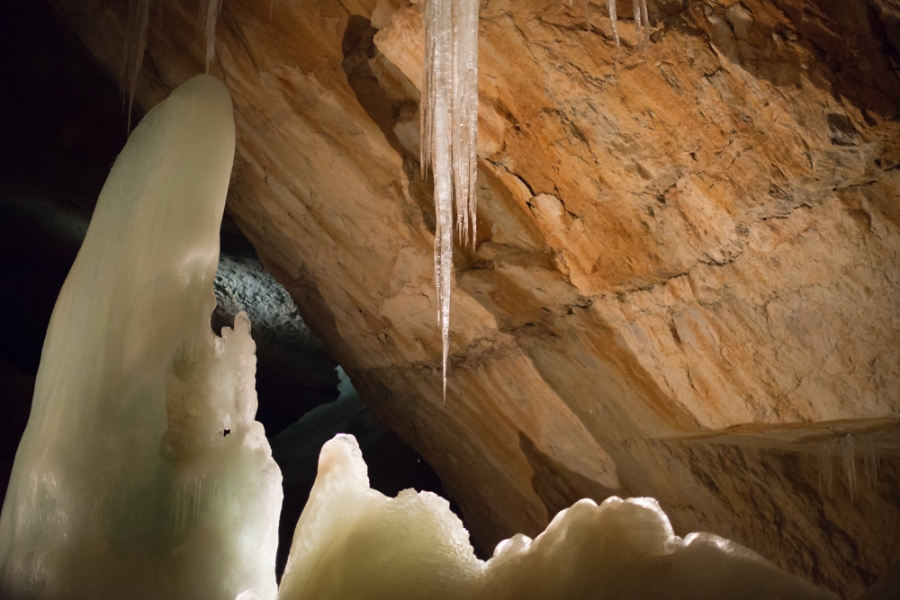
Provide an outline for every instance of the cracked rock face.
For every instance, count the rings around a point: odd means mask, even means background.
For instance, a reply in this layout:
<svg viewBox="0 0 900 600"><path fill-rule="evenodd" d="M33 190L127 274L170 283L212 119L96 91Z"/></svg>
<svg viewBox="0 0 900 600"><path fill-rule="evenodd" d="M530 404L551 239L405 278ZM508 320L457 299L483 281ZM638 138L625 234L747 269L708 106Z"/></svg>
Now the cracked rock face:
<svg viewBox="0 0 900 600"><path fill-rule="evenodd" d="M518 531L534 536L557 511L583 496L646 495L657 497L679 533L703 529L743 543L796 574L855 597L900 554L900 495L897 423L900 418L900 59L900 5L897 1L779 0L648 0L654 32L645 55L635 52L633 21L620 19L623 47L618 69L609 21L595 5L588 32L582 9L554 0L488 0L482 3L480 38L479 240L476 250L458 250L451 322L451 368L447 401L442 402L432 263L434 217L430 192L418 165L418 89L423 51L421 5L400 0L311 0L300 2L226 0L219 22L215 68L234 96L238 148L228 209L265 264L295 299L306 321L350 375L367 404L435 467L482 549ZM171 0L151 22L148 57L136 97L146 109L204 66L196 0ZM96 57L115 73L120 69L126 6L125 0L52 0L55 6Z"/></svg>

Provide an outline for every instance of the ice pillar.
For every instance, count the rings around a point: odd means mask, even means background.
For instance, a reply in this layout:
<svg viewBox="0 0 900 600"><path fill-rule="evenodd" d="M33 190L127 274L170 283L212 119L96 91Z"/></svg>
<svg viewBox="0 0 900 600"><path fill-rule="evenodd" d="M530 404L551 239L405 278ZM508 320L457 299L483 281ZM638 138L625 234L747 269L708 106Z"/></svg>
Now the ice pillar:
<svg viewBox="0 0 900 600"><path fill-rule="evenodd" d="M86 238L56 303L45 340L29 422L18 451L0 522L0 598L197 598L275 597L274 562L281 497L280 476L256 416L255 349L245 314L237 316L235 329L218 338L210 331L209 318L215 302L211 288L218 263L219 231L234 154L234 128L231 99L224 85L210 76L197 76L174 91L170 97L147 114L116 161L100 195Z"/></svg>

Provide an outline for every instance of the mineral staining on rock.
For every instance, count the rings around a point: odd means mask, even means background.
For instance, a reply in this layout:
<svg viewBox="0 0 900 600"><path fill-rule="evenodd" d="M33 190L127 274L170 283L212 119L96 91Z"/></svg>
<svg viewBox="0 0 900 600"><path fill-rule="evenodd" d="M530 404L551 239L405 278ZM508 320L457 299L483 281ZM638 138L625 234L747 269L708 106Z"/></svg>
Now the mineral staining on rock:
<svg viewBox="0 0 900 600"><path fill-rule="evenodd" d="M292 549L279 594L281 600L351 600L401 598L408 600L577 600L597 598L673 600L677 598L708 599L833 600L837 597L785 573L741 546L710 534L691 534L683 539L674 535L668 519L654 499L642 498L623 500L613 496L599 505L585 499L556 515L545 531L533 540L520 534L499 544L489 562L478 561L469 543L468 535L446 501L430 493L403 492L396 498L388 498L369 487L365 463L353 436L340 435L324 445L320 456L318 477L296 531Z"/></svg>
<svg viewBox="0 0 900 600"><path fill-rule="evenodd" d="M221 81L200 75L181 86L145 117L116 161L98 201L85 241L59 296L45 340L30 420L20 445L0 521L0 594L5 598L233 598L241 594L272 599L276 591L274 564L281 497L280 476L260 424L253 421L256 409L254 345L244 313L218 339L209 328L219 247L218 235L234 154L234 129L231 98Z"/></svg>

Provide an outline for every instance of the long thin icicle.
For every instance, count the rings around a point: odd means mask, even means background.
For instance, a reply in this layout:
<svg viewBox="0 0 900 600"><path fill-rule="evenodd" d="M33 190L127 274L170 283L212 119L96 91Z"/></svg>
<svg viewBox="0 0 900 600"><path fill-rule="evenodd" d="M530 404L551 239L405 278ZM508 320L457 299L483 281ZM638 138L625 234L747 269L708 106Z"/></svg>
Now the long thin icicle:
<svg viewBox="0 0 900 600"><path fill-rule="evenodd" d="M636 43L638 48L643 48L642 35L642 15L641 6L639 0L633 0L634 17L636 34Z"/></svg>
<svg viewBox="0 0 900 600"><path fill-rule="evenodd" d="M129 0L128 19L126 27L124 60L120 75L120 87L127 96L127 103L128 111L127 122L128 131L132 130L130 126L134 99L136 91L137 80L141 69L146 46L150 9L150 0Z"/></svg>
<svg viewBox="0 0 900 600"><path fill-rule="evenodd" d="M640 6L643 18L643 34L641 40L639 40L640 50L645 51L649 45L649 28L650 24L646 0L640 0ZM634 0L635 9L637 10L638 0ZM643 44L640 43L642 39Z"/></svg>
<svg viewBox="0 0 900 600"><path fill-rule="evenodd" d="M639 50L645 51L649 45L649 17L646 0L633 0L633 5L636 35L636 45ZM607 0L610 21L616 49L615 62L617 69L620 59L620 37L617 24L617 13L616 0ZM590 16L590 0L583 1L583 9L585 14L586 30L591 33ZM572 6L572 0L567 0L568 5Z"/></svg>
<svg viewBox="0 0 900 600"><path fill-rule="evenodd" d="M207 0L207 11L205 25L206 53L205 60L205 72L208 73L215 56L215 46L216 24L218 15L221 9L222 0Z"/></svg>
<svg viewBox="0 0 900 600"><path fill-rule="evenodd" d="M436 220L434 261L439 323L442 337L443 394L446 399L451 288L453 269L452 257L454 223L462 244L474 242L476 234L476 198L478 78L478 0L427 0L425 8L425 36L426 40L423 91L421 162L424 173L431 168L434 179L434 196Z"/></svg>

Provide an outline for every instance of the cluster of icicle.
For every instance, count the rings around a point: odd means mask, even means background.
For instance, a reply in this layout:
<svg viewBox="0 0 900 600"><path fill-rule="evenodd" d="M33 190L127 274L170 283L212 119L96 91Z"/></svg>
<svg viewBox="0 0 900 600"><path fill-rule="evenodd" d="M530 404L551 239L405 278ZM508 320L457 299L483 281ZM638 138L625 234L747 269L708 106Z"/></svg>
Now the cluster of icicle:
<svg viewBox="0 0 900 600"><path fill-rule="evenodd" d="M422 93L425 108L421 112L421 160L423 172L431 171L434 183L434 199L436 220L434 250L434 261L438 324L441 330L443 394L446 399L449 346L449 327L453 262L454 229L462 245L476 242L476 192L478 104L478 0L427 0L425 7L425 60ZM646 0L633 0L637 47L643 51L649 42L649 19ZM620 43L615 0L607 0L618 64ZM589 0L584 1L586 28L590 31Z"/></svg>
<svg viewBox="0 0 900 600"><path fill-rule="evenodd" d="M436 220L434 251L436 292L438 301L438 320L442 337L443 394L446 398L451 287L453 270L453 239L454 227L463 245L470 242L474 245L476 233L476 193L478 93L478 0L427 0L425 10L425 63L422 95L426 102L421 114L421 160L423 171L431 169L434 180L434 197Z"/></svg>
<svg viewBox="0 0 900 600"><path fill-rule="evenodd" d="M636 45L639 50L645 50L649 42L649 18L646 0L633 0L634 17L636 33ZM620 38L617 23L617 9L615 0L607 0L607 3L616 50L616 63L618 66L620 49ZM584 0L583 3L587 31L591 31L589 0ZM567 0L570 7L572 4L572 0Z"/></svg>
<svg viewBox="0 0 900 600"><path fill-rule="evenodd" d="M849 433L837 438L829 438L819 442L819 483L820 493L831 494L834 480L833 466L836 459L840 460L851 500L854 500L858 488L857 465L857 455L860 454L866 481L866 490L872 494L876 491L878 479L878 456L877 441L874 434L855 436Z"/></svg>
<svg viewBox="0 0 900 600"><path fill-rule="evenodd" d="M140 73L146 48L150 13L150 0L129 0L128 19L126 29L124 61L120 74L120 86L123 91L123 97L127 92L128 120L128 129L131 129L131 116L138 78ZM208 73L215 54L215 36L217 19L220 12L223 0L204 0L206 4L205 19L205 72Z"/></svg>

